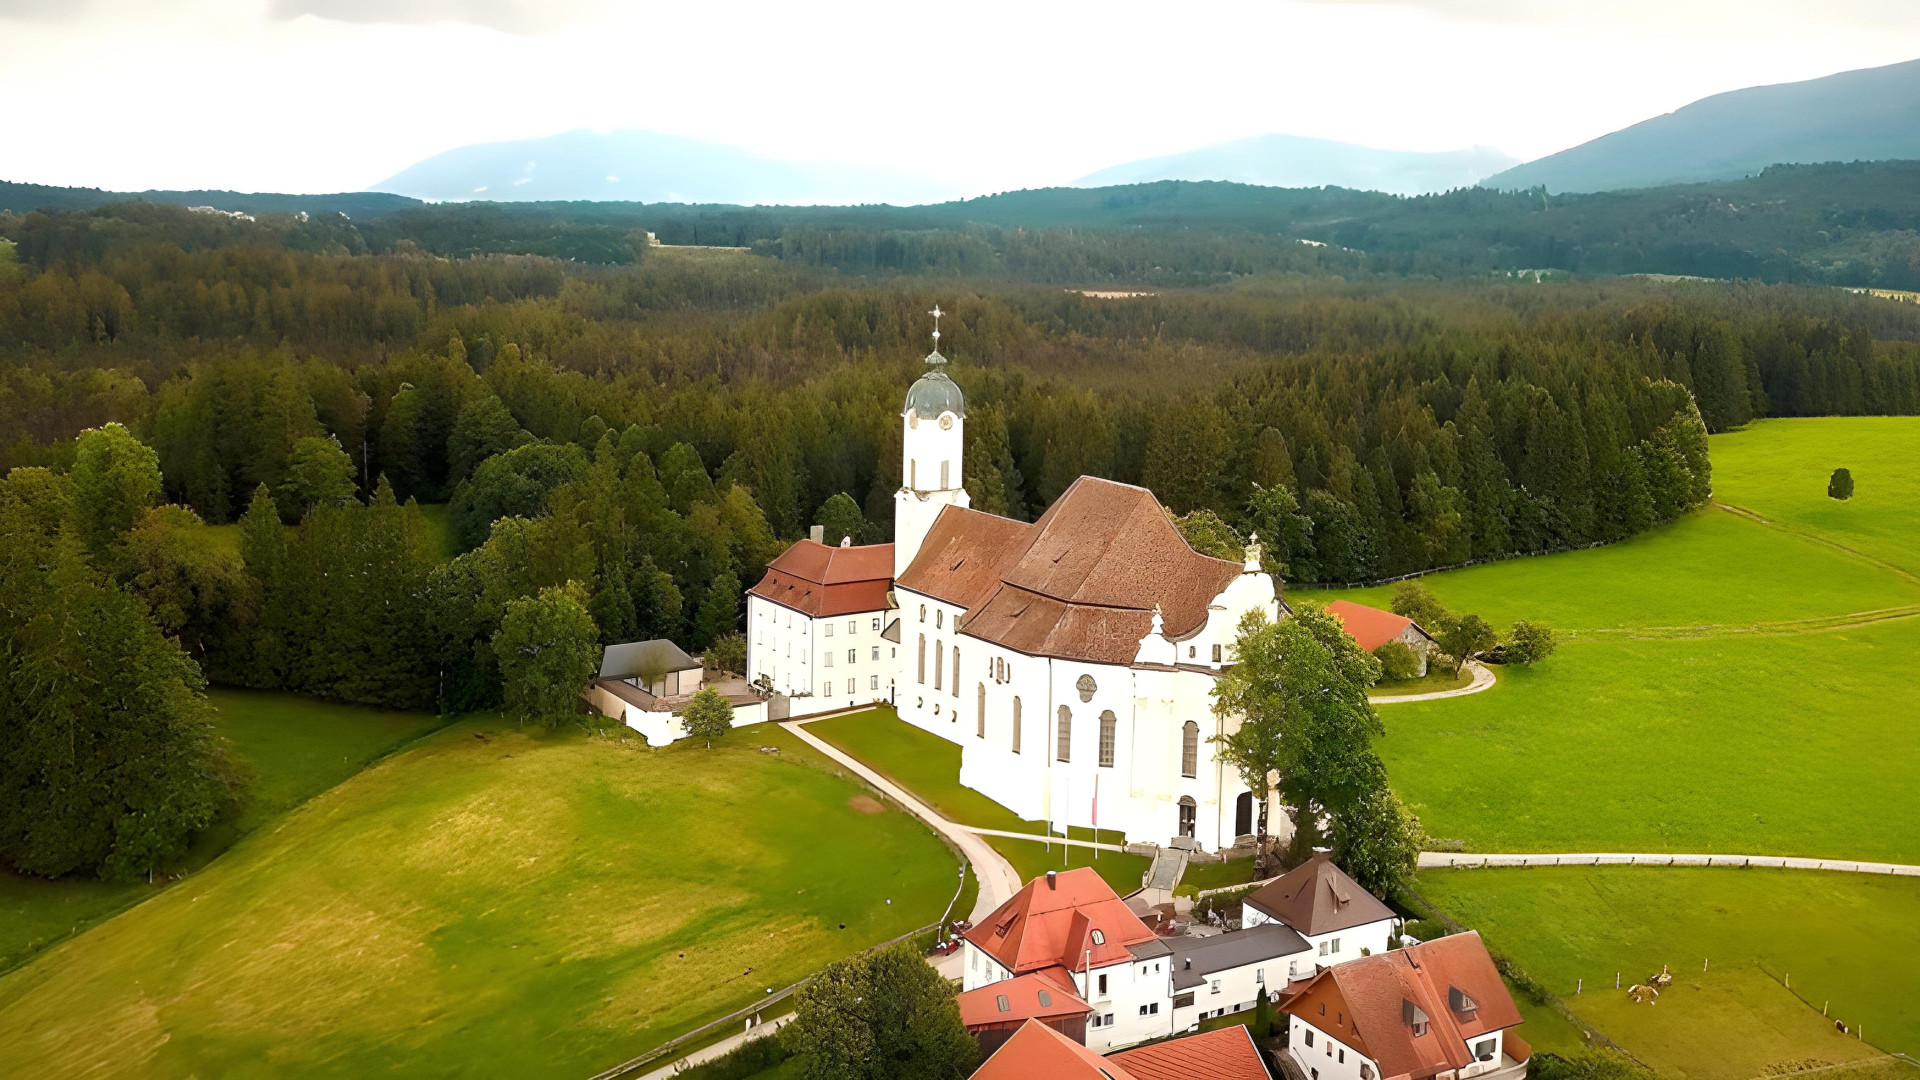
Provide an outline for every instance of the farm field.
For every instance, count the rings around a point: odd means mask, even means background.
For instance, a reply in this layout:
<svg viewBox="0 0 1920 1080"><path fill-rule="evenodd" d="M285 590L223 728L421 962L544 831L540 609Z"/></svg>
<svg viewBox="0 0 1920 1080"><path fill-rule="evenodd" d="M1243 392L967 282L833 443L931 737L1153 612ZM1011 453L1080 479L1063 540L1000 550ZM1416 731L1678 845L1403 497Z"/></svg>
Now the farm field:
<svg viewBox="0 0 1920 1080"><path fill-rule="evenodd" d="M209 693L219 729L254 774L237 812L203 834L190 860L190 867L201 866L253 829L359 771L366 763L441 724L434 715L370 709L278 693L216 690ZM0 872L0 972L12 967L51 941L77 932L113 912L162 891L167 885L87 879L44 881Z"/></svg>
<svg viewBox="0 0 1920 1080"><path fill-rule="evenodd" d="M1736 1080L1761 1075L1778 1062L1816 1057L1837 1064L1872 1048L1839 1036L1819 1014L1822 1004L1882 1049L1920 1055L1920 967L1906 961L1920 949L1920 879L1771 869L1613 867L1423 871L1417 887L1426 898L1486 937L1491 948L1510 957L1595 1027L1668 1076ZM1611 988L1617 971L1625 983L1642 980L1669 963L1677 978L1656 1006L1633 1006Z"/></svg>
<svg viewBox="0 0 1920 1080"><path fill-rule="evenodd" d="M918 821L873 799L776 726L707 749L691 744L655 750L573 734L530 734L494 718L456 723L305 803L192 878L0 978L0 1074L82 1075L106 1068L143 1075L587 1075L789 983L831 959L937 920L954 893L956 858Z"/></svg>
<svg viewBox="0 0 1920 1080"><path fill-rule="evenodd" d="M1752 511L1786 528L1817 535L1913 573L1920 573L1920 457L1920 417L1834 417L1762 421L1712 439L1715 500ZM1827 480L1835 467L1847 467L1855 479L1855 495L1844 502L1826 496Z"/></svg>

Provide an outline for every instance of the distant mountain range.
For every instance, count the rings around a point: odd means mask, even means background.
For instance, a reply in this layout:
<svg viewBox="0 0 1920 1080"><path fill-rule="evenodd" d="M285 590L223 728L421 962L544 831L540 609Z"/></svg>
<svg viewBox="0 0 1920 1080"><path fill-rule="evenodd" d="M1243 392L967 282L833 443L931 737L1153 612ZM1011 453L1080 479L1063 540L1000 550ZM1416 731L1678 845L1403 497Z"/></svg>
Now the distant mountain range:
<svg viewBox="0 0 1920 1080"><path fill-rule="evenodd" d="M958 195L951 185L928 177L845 163L783 161L710 142L643 131L596 132L580 130L539 138L459 147L430 157L374 185L372 189L436 201L611 201L791 205L929 202Z"/></svg>
<svg viewBox="0 0 1920 1080"><path fill-rule="evenodd" d="M1226 181L1273 187L1340 187L1405 195L1425 194L1472 186L1519 161L1493 148L1479 147L1443 152L1419 152L1384 150L1329 140L1282 134L1269 134L1231 141L1200 149L1121 164L1094 172L1075 182L1075 186L1092 187L1154 182L1159 180Z"/></svg>
<svg viewBox="0 0 1920 1080"><path fill-rule="evenodd" d="M1551 192L1589 192L1728 179L1757 174L1771 164L1920 159L1920 59L1894 65L1845 72L1813 80L1747 88L1713 96L1567 150L1499 172L1481 181L1482 186L1512 190L1543 186Z"/></svg>

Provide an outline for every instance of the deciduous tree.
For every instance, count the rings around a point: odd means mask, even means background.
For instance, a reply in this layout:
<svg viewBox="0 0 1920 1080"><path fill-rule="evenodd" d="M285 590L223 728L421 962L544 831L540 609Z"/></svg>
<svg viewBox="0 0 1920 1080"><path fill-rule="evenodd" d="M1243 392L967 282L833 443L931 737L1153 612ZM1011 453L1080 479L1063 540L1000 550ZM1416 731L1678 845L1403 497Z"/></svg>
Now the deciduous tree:
<svg viewBox="0 0 1920 1080"><path fill-rule="evenodd" d="M586 593L576 582L563 587L545 587L538 595L509 601L492 642L500 667L506 708L522 723L536 723L554 728L583 712L582 693L599 660L598 631L585 607Z"/></svg>

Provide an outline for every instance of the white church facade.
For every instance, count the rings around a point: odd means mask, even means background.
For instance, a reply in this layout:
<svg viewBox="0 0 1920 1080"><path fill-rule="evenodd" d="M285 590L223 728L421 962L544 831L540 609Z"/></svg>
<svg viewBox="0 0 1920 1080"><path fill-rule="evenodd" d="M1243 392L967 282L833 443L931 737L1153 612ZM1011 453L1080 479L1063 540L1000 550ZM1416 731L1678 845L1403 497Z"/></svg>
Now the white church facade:
<svg viewBox="0 0 1920 1080"><path fill-rule="evenodd" d="M795 716L877 699L870 693L837 693L838 688L889 687L900 719L961 747L961 781L1026 819L1123 833L1131 840L1218 850L1255 831L1258 807L1236 771L1215 756L1213 739L1234 722L1213 714L1211 688L1232 661L1236 625L1249 610L1280 618L1286 606L1253 547L1239 563L1200 555L1189 546L1150 491L1083 476L1032 524L971 510L963 481L965 401L936 348L903 406L903 461L893 544L840 549L840 559L870 575L884 550L892 562L887 611L876 609L872 583L851 589L819 567L817 541L803 541L781 557L749 595L749 675L783 694L806 688L791 704ZM820 665L823 625L807 604L845 622L847 605L866 604L856 615L891 639L874 656L895 658L885 675L864 666L853 684L834 644L835 674ZM786 654L789 649L805 650L807 674Z"/></svg>

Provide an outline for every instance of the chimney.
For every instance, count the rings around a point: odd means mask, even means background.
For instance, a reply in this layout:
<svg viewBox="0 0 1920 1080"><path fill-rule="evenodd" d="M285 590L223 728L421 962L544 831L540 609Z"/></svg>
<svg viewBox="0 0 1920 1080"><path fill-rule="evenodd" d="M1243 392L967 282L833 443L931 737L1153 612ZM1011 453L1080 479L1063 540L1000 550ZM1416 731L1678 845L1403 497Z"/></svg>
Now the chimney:
<svg viewBox="0 0 1920 1080"><path fill-rule="evenodd" d="M1057 871L1052 870L1048 870L1046 874L1047 887L1051 890L1056 888Z"/></svg>
<svg viewBox="0 0 1920 1080"><path fill-rule="evenodd" d="M824 543L824 526L816 524L810 527L809 537L812 542L817 543Z"/></svg>
<svg viewBox="0 0 1920 1080"><path fill-rule="evenodd" d="M1184 958L1184 970L1191 970L1191 958Z"/></svg>

